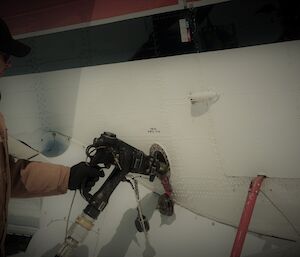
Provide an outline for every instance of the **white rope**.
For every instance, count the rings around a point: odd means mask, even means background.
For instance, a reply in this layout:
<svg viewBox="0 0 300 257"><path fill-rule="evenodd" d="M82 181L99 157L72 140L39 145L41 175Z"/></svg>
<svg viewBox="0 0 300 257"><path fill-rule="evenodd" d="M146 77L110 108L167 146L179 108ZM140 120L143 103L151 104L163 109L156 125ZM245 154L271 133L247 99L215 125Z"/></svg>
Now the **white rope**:
<svg viewBox="0 0 300 257"><path fill-rule="evenodd" d="M139 218L141 222L143 230L145 236L145 240L148 241L148 234L146 230L145 222L143 217L141 205L139 195L138 185L138 181L134 178L131 179L134 181L134 187L135 197L137 202L137 206Z"/></svg>
<svg viewBox="0 0 300 257"><path fill-rule="evenodd" d="M73 205L77 190L76 189L73 195L72 201L69 209L67 220L65 234L65 241L67 237L68 227L69 221L71 213L71 212Z"/></svg>

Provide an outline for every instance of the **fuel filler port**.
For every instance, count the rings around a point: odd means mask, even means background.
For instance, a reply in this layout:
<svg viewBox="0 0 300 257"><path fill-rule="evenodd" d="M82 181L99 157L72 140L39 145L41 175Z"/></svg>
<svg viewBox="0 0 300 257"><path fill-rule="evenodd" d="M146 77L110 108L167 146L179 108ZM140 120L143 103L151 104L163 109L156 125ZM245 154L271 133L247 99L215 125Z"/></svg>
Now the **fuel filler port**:
<svg viewBox="0 0 300 257"><path fill-rule="evenodd" d="M171 174L170 169L170 164L166 153L162 147L158 144L153 144L150 148L150 154L154 159L159 161L159 168L157 172L158 173L157 175L160 180L165 192L161 195L160 196L158 200L158 207L157 207L162 215L171 216L173 215L174 211L174 203L172 198L173 190L169 179Z"/></svg>

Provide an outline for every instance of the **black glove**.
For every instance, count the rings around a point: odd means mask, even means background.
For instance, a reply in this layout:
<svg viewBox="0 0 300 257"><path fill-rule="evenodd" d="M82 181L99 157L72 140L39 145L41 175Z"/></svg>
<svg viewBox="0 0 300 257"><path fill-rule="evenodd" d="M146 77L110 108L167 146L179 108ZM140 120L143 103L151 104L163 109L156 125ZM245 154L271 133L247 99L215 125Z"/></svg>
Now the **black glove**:
<svg viewBox="0 0 300 257"><path fill-rule="evenodd" d="M70 175L69 179L68 188L71 190L81 189L82 185L85 186L88 191L92 190L91 189L99 179L99 177L104 177L104 173L103 170L98 167L92 167L87 165L86 162L81 162L71 167L70 171Z"/></svg>
<svg viewBox="0 0 300 257"><path fill-rule="evenodd" d="M112 165L110 164L114 164L114 157L112 152L110 148L104 148L102 149L98 149L96 154L91 159L91 163L100 164L104 164L105 167L108 168Z"/></svg>

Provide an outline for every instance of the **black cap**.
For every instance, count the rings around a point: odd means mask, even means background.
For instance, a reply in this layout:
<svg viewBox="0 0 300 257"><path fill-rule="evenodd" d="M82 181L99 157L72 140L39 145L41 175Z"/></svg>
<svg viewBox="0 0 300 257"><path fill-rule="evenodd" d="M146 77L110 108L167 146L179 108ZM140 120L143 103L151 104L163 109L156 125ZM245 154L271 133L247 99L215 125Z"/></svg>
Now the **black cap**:
<svg viewBox="0 0 300 257"><path fill-rule="evenodd" d="M8 27L4 21L0 18L0 51L6 54L12 55L18 57L23 57L27 55L30 52L31 48L17 40L13 39Z"/></svg>

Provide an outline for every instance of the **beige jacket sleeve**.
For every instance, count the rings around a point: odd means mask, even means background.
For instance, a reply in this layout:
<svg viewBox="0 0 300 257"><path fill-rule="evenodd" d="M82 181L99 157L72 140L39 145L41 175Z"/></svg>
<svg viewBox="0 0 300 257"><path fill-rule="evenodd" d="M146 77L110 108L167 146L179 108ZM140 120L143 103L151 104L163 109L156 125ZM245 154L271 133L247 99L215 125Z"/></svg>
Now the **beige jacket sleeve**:
<svg viewBox="0 0 300 257"><path fill-rule="evenodd" d="M24 197L38 197L54 195L66 193L68 188L68 184L70 172L70 168L66 167L67 166L46 163L38 162L30 162L26 160L17 160L15 163L14 158L10 157L11 183L11 196L23 198Z"/></svg>

